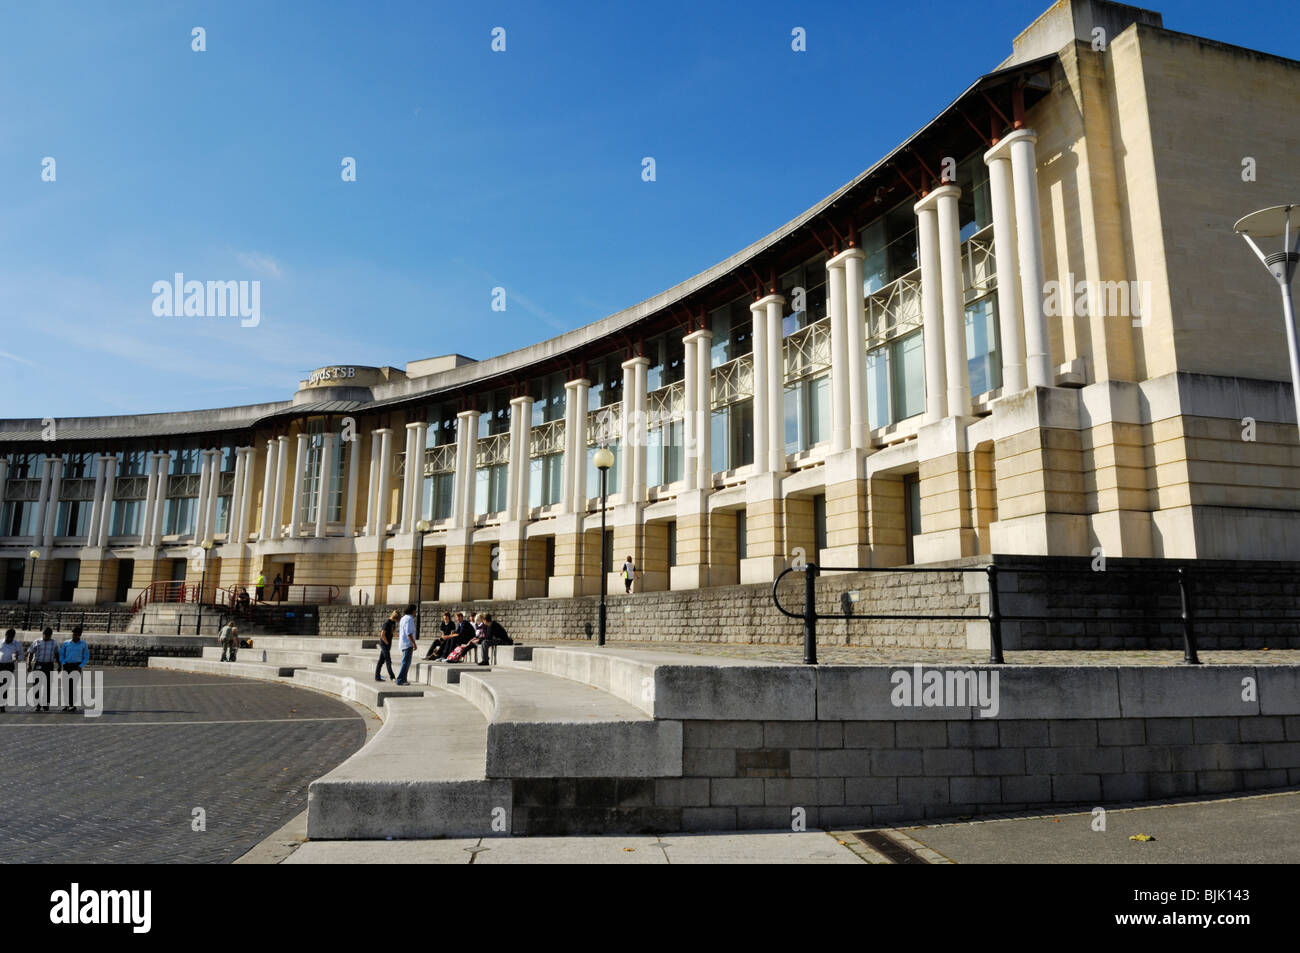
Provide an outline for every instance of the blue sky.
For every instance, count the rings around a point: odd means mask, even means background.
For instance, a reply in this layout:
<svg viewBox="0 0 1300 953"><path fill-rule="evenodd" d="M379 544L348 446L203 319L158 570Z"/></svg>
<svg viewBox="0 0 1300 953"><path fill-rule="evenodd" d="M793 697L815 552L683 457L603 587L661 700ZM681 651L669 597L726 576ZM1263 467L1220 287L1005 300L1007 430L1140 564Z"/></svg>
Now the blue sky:
<svg viewBox="0 0 1300 953"><path fill-rule="evenodd" d="M1013 36L1049 5L1049 0L954 4L665 2L645 4L161 3L5 5L0 23L0 417L57 417L205 408L285 399L312 368L332 363L383 365L451 352L484 358L541 340L616 312L705 269L790 219L873 163L1009 54ZM1300 56L1300 30L1279 31L1276 2L1237 0L1229 16L1217 0L1155 1L1169 28L1292 57ZM155 317L153 284L178 272L192 280L261 281L261 323L244 328L236 317ZM795 26L807 30L807 53L789 48ZM344 156L357 160L355 183L339 176ZM506 288L507 311L490 309L495 286ZM655 157L657 181L640 178L644 156ZM190 49L195 26L206 30L206 52ZM489 49L497 26L505 28L506 52ZM41 181L44 157L55 159L55 182Z"/></svg>

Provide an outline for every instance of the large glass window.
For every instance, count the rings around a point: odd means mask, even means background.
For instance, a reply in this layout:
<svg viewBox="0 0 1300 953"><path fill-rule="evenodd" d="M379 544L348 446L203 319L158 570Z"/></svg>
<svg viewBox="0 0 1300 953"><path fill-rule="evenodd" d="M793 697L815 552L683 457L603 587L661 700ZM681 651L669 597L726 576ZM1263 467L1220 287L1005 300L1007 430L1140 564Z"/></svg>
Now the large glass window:
<svg viewBox="0 0 1300 953"><path fill-rule="evenodd" d="M425 478L422 495L422 518L434 521L447 519L451 516L454 486L454 473L437 473Z"/></svg>
<svg viewBox="0 0 1300 953"><path fill-rule="evenodd" d="M113 503L109 535L113 537L134 536L139 535L139 522L144 501L138 500L127 501L117 500Z"/></svg>
<svg viewBox="0 0 1300 953"><path fill-rule="evenodd" d="M991 223L991 205L989 187L989 172L981 154L977 153L958 164L956 184L962 189L958 202L960 236L963 241Z"/></svg>
<svg viewBox="0 0 1300 953"><path fill-rule="evenodd" d="M303 481L300 487L303 503L302 520L307 523L315 523L317 516L319 482L324 452L324 434L318 430L323 427L323 422L315 421L312 428L319 431L310 435L307 445L307 454L303 471ZM329 468L329 479L326 515L326 521L339 521L343 519L344 471L343 440L337 439L333 442L329 459L323 463Z"/></svg>
<svg viewBox="0 0 1300 953"><path fill-rule="evenodd" d="M822 255L782 275L780 279L781 294L786 298L785 313L782 323L783 335L787 335L826 316L826 256Z"/></svg>
<svg viewBox="0 0 1300 953"><path fill-rule="evenodd" d="M34 479L42 476L44 463L41 455L29 453L18 453L11 456L7 475L7 479Z"/></svg>
<svg viewBox="0 0 1300 953"><path fill-rule="evenodd" d="M197 498L192 497L170 498L165 501L163 520L163 535L193 535L195 528L195 513Z"/></svg>
<svg viewBox="0 0 1300 953"><path fill-rule="evenodd" d="M30 501L8 501L3 504L2 516L0 514L0 535L9 536L34 536L35 510L35 503Z"/></svg>
<svg viewBox="0 0 1300 953"><path fill-rule="evenodd" d="M998 347L999 335L995 296L989 295L967 305L965 311L965 330L971 395L977 396L1000 387L1002 382L1000 352Z"/></svg>
<svg viewBox="0 0 1300 953"><path fill-rule="evenodd" d="M530 459L529 498L529 507L549 506L559 502L562 494L563 482L563 452Z"/></svg>
<svg viewBox="0 0 1300 953"><path fill-rule="evenodd" d="M923 332L916 332L890 343L893 351L894 384L893 393L895 422L925 412L924 349Z"/></svg>
<svg viewBox="0 0 1300 953"><path fill-rule="evenodd" d="M735 469L753 463L753 410L752 399L739 402L713 411L711 423L711 465L713 472L722 472Z"/></svg>
<svg viewBox="0 0 1300 953"><path fill-rule="evenodd" d="M189 475L199 473L201 462L201 451L197 448L171 450L171 475Z"/></svg>
<svg viewBox="0 0 1300 953"><path fill-rule="evenodd" d="M870 294L917 268L917 243L915 214L909 201L894 208L859 231L859 243L865 255L863 274L863 294Z"/></svg>
<svg viewBox="0 0 1300 953"><path fill-rule="evenodd" d="M598 498L600 494L600 474L594 463L594 455L599 446L588 446L586 455L587 465L586 490L589 498ZM619 491L619 477L622 455L620 443L612 440L607 446L614 456L614 462L608 471L607 484L607 492L611 495Z"/></svg>
<svg viewBox="0 0 1300 953"><path fill-rule="evenodd" d="M651 392L681 380L684 376L684 342L682 333L674 331L647 341L645 352L651 363L647 369L647 392Z"/></svg>
<svg viewBox="0 0 1300 953"><path fill-rule="evenodd" d="M73 537L84 537L88 534L89 518L92 505L90 501L60 501L58 509L55 532L56 536Z"/></svg>
<svg viewBox="0 0 1300 953"><path fill-rule="evenodd" d="M482 515L499 513L505 510L508 480L506 463L488 467L476 469L475 492L475 515Z"/></svg>
<svg viewBox="0 0 1300 953"><path fill-rule="evenodd" d="M557 372L538 379L535 385L531 424L535 427L564 417L565 409L565 382L563 373Z"/></svg>
<svg viewBox="0 0 1300 953"><path fill-rule="evenodd" d="M786 454L795 453L809 449L829 439L830 435L830 374L824 374L817 377L799 381L785 387L784 404Z"/></svg>
<svg viewBox="0 0 1300 953"><path fill-rule="evenodd" d="M95 476L95 453L69 453L64 456L63 478L68 479L89 478Z"/></svg>

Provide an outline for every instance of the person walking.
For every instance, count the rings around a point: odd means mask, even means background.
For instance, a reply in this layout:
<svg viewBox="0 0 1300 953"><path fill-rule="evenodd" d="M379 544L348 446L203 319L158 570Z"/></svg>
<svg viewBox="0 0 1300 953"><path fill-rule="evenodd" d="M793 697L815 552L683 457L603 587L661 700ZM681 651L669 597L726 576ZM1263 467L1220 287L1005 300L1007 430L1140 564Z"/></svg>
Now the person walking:
<svg viewBox="0 0 1300 953"><path fill-rule="evenodd" d="M264 572L259 572L255 585L255 597L258 602L264 601L265 589L265 585L266 581Z"/></svg>
<svg viewBox="0 0 1300 953"><path fill-rule="evenodd" d="M279 602L282 598L282 577L278 572L273 581L273 600Z"/></svg>
<svg viewBox="0 0 1300 953"><path fill-rule="evenodd" d="M632 556L628 555L622 569L621 573L625 586L625 594L631 594L633 582L636 571L633 561Z"/></svg>
<svg viewBox="0 0 1300 953"><path fill-rule="evenodd" d="M12 627L5 631L4 640L0 645L0 673L5 672L11 673L16 696L17 685L16 680L15 664L24 654L22 644L16 640L16 631ZM7 698L0 695L0 712L5 712L7 708L6 704Z"/></svg>
<svg viewBox="0 0 1300 953"><path fill-rule="evenodd" d="M219 643L222 648L221 662L233 662L237 661L238 640L237 635L238 629L231 621L227 621L218 634Z"/></svg>
<svg viewBox="0 0 1300 953"><path fill-rule="evenodd" d="M397 681L391 662L391 649L400 613L394 609L382 625L379 637L379 657L375 672L375 681L382 682L381 671L386 665L389 679Z"/></svg>
<svg viewBox="0 0 1300 953"><path fill-rule="evenodd" d="M82 640L82 628L79 624L71 630L71 639L63 643L60 648L60 664L64 675L82 672L84 668L89 662L89 645ZM61 710L65 712L76 712L76 707L72 704L67 704ZM71 679L66 681L71 691Z"/></svg>
<svg viewBox="0 0 1300 953"><path fill-rule="evenodd" d="M397 685L402 686L408 685L407 677L413 655L417 647L417 642L415 628L415 604L410 604L401 618L399 626L400 642L399 646L402 652L402 662L396 682Z"/></svg>
<svg viewBox="0 0 1300 953"><path fill-rule="evenodd" d="M45 684L38 697L48 704L36 704L35 711L49 711L48 702L51 694L54 669L58 662L59 652L59 645L53 641L53 629L47 626L43 631L43 638L32 643L27 653L29 662L34 670L43 674Z"/></svg>

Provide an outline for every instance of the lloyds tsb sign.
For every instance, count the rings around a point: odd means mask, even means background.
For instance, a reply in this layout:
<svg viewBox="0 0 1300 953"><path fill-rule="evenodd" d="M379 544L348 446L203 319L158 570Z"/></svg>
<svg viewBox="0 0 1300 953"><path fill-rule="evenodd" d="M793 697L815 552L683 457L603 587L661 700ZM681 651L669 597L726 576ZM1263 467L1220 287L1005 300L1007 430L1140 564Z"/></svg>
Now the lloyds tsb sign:
<svg viewBox="0 0 1300 953"><path fill-rule="evenodd" d="M355 378L357 369L355 366L332 366L313 371L308 380L308 386L312 386L329 381L342 380L347 380Z"/></svg>

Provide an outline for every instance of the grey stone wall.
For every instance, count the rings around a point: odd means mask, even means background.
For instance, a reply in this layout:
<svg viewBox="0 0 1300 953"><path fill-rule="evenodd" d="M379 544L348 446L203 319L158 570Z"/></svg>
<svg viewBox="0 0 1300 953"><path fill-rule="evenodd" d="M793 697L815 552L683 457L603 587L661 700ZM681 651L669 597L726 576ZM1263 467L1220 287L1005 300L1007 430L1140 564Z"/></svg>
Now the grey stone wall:
<svg viewBox="0 0 1300 953"><path fill-rule="evenodd" d="M1111 806L1130 801L1275 788L1300 783L1300 716L1255 715L1238 717L921 721L685 721L682 778L636 779L523 779L514 781L513 833L539 835L589 832L594 830L655 833L682 830L790 829L798 816L808 828L850 829L874 824L1040 808Z"/></svg>

